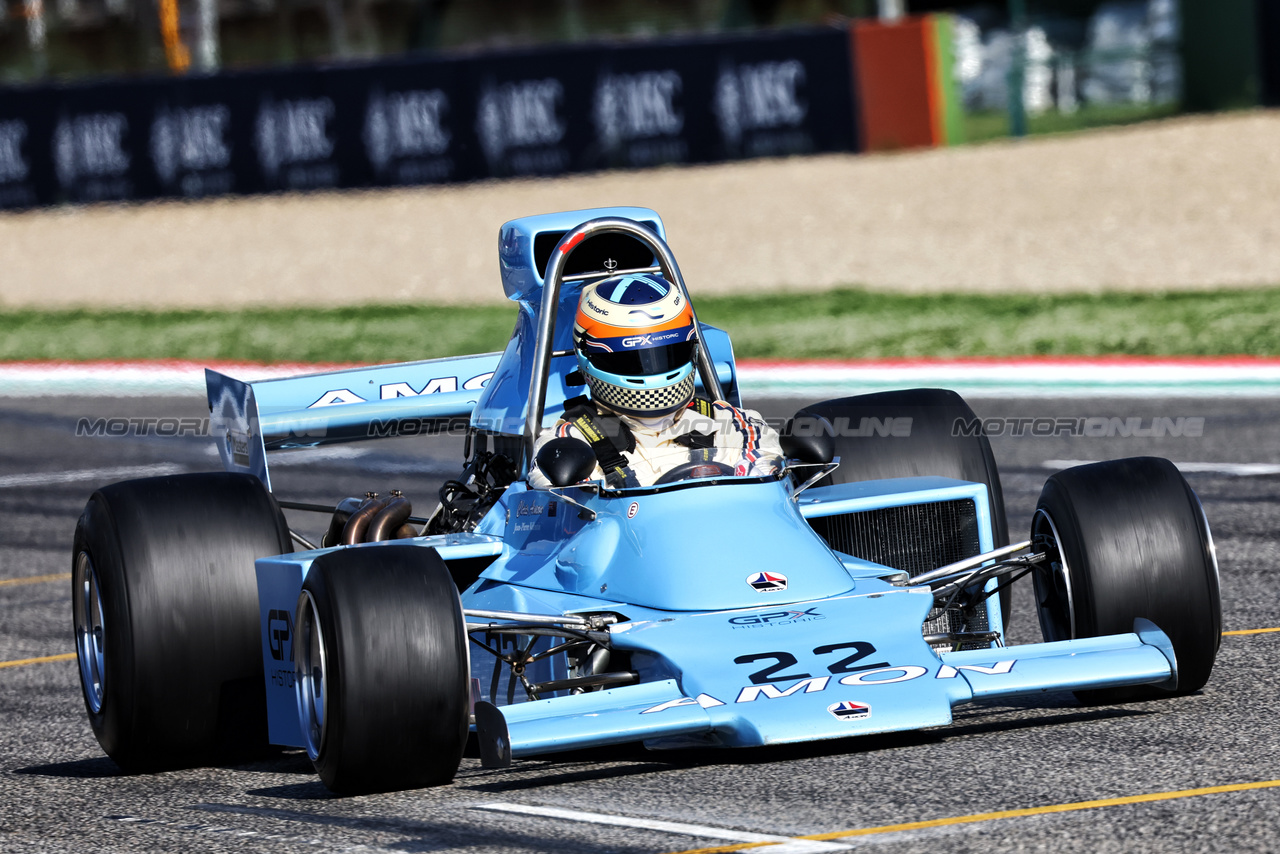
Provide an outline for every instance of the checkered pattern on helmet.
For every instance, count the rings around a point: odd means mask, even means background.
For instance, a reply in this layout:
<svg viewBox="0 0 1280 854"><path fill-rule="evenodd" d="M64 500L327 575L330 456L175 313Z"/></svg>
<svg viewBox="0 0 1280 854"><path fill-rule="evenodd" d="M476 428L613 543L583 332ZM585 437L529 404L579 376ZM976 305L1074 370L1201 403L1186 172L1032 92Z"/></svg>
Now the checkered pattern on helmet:
<svg viewBox="0 0 1280 854"><path fill-rule="evenodd" d="M655 389L634 389L605 382L589 374L585 377L596 401L618 411L643 415L651 413L658 414L672 411L687 404L694 395L694 377L691 372L684 380Z"/></svg>

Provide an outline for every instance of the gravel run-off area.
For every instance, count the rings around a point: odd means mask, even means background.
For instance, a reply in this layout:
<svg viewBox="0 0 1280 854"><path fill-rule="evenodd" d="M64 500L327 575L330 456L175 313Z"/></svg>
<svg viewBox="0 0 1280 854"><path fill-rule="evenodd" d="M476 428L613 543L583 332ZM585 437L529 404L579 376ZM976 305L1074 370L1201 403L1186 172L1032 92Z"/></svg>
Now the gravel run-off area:
<svg viewBox="0 0 1280 854"><path fill-rule="evenodd" d="M596 206L637 205L654 207L666 222L672 246L694 294L849 286L908 291L1048 292L1266 286L1280 284L1280 112L1251 111L1211 117L1190 117L1109 130L945 149L869 156L836 155L371 192L343 192L57 209L0 214L0 307L237 307L251 305L338 305L365 302L491 302L503 299L497 280L496 240L499 224L516 216Z"/></svg>

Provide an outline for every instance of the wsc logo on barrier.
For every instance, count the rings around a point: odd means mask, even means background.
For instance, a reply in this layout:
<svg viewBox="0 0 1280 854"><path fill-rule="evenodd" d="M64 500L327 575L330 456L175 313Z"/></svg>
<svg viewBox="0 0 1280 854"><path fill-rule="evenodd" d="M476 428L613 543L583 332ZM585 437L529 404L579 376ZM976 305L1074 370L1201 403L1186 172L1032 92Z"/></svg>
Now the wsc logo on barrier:
<svg viewBox="0 0 1280 854"><path fill-rule="evenodd" d="M103 201L458 181L682 162L711 162L755 156L855 150L856 144L849 35L836 27L784 33L702 38L622 46L575 46L521 53L518 62L501 53L334 68L304 68L175 79L115 81L13 91L0 106L0 209L76 201Z"/></svg>

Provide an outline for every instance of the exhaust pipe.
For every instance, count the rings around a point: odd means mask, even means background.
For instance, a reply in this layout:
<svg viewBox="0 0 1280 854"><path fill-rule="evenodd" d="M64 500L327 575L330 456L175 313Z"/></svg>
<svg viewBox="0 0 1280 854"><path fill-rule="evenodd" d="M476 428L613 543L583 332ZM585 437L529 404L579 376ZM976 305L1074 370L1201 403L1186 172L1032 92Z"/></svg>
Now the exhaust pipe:
<svg viewBox="0 0 1280 854"><path fill-rule="evenodd" d="M342 530L341 543L347 545L365 542L366 532L375 516L395 499L391 497L377 499L372 493L369 499L364 502L357 511L350 516Z"/></svg>
<svg viewBox="0 0 1280 854"><path fill-rule="evenodd" d="M399 529L405 524L412 513L411 502L396 489L383 508L378 511L369 524L365 538L365 542L374 542L398 538Z"/></svg>

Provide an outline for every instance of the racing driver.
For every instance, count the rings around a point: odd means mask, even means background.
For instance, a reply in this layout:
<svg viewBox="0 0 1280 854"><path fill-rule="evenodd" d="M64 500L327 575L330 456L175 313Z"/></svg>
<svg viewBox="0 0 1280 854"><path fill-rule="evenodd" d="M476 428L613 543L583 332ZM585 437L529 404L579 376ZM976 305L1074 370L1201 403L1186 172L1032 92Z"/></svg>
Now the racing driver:
<svg viewBox="0 0 1280 854"><path fill-rule="evenodd" d="M659 274L619 275L585 287L578 303L573 338L579 373L591 395L566 400L564 416L551 429L540 434L537 448L556 437L577 437L591 446L598 460L592 479L603 480L613 488L654 485L664 475L684 466L676 479L722 475L765 475L778 471L783 462L779 436L755 411L741 410L724 401L710 401L694 397L695 332L692 311L678 289ZM548 486L548 479L535 466L528 480L536 489Z"/></svg>

